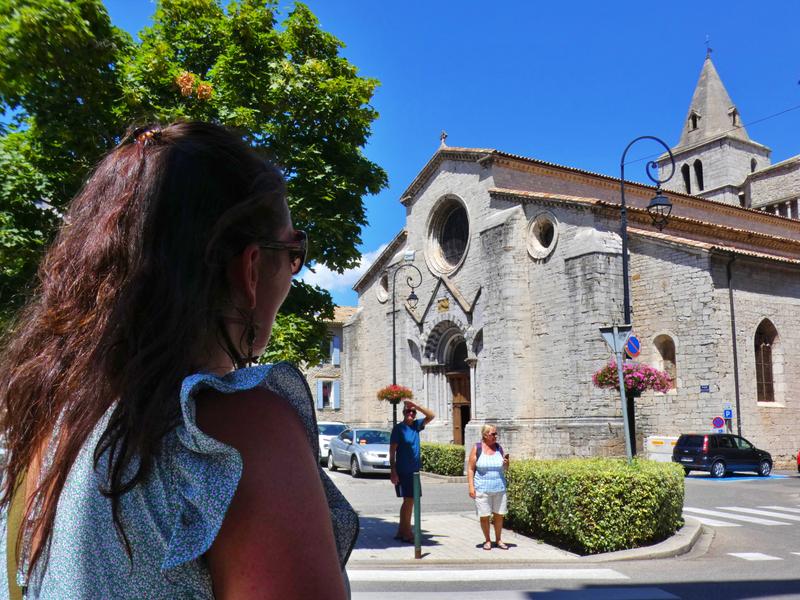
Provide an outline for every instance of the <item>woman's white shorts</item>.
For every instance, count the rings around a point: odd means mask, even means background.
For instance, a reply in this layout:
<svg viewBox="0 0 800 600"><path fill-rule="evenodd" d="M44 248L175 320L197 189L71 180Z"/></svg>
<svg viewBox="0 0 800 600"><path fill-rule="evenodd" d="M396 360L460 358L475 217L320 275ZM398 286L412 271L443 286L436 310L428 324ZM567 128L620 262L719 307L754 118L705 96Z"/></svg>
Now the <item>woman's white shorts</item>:
<svg viewBox="0 0 800 600"><path fill-rule="evenodd" d="M477 492L475 499L477 515L480 517L488 517L492 514L505 515L507 511L507 504L506 491L501 492L493 492L489 493Z"/></svg>

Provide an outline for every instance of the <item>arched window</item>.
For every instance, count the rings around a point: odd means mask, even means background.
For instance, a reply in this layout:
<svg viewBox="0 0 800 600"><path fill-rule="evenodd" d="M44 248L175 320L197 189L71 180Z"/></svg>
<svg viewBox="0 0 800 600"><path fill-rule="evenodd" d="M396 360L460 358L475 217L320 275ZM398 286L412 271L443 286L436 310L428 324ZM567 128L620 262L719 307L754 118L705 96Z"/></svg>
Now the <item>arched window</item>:
<svg viewBox="0 0 800 600"><path fill-rule="evenodd" d="M681 169L682 174L684 183L685 190L687 194L691 194L690 170L689 164L684 164Z"/></svg>
<svg viewBox="0 0 800 600"><path fill-rule="evenodd" d="M692 113L690 117L690 129L695 131L698 127L698 116L696 113Z"/></svg>
<svg viewBox="0 0 800 600"><path fill-rule="evenodd" d="M752 158L750 162L751 173L752 172L754 172L756 170L757 166L757 162L755 158Z"/></svg>
<svg viewBox="0 0 800 600"><path fill-rule="evenodd" d="M777 330L769 319L764 319L759 325L756 331L754 341L757 394L757 402L774 402L773 352L778 338Z"/></svg>
<svg viewBox="0 0 800 600"><path fill-rule="evenodd" d="M676 358L675 345L673 339L668 335L660 335L655 338L653 343L660 358L660 368L668 373L672 381L672 389L677 388L677 377Z"/></svg>
<svg viewBox="0 0 800 600"><path fill-rule="evenodd" d="M694 162L694 168L697 185L699 191L704 191L703 170L702 163L699 159Z"/></svg>

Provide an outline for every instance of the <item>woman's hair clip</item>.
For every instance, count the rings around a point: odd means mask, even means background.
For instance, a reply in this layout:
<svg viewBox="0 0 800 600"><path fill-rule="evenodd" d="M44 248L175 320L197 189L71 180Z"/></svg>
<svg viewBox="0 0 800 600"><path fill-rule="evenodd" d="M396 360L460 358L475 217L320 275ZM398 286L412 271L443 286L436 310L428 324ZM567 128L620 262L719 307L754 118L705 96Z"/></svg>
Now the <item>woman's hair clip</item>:
<svg viewBox="0 0 800 600"><path fill-rule="evenodd" d="M132 136L135 142L136 143L142 146L146 146L150 143L157 141L161 135L161 128L148 126L137 129L133 132Z"/></svg>

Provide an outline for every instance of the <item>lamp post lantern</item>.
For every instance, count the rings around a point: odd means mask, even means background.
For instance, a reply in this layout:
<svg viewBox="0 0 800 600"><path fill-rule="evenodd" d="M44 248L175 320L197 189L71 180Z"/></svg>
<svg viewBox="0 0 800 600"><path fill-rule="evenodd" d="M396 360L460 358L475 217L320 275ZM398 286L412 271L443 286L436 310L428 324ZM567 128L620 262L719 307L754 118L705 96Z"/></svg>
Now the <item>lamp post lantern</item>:
<svg viewBox="0 0 800 600"><path fill-rule="evenodd" d="M407 268L413 271L406 279L406 283L410 289L410 293L406 300L407 304L413 309L417 306L419 300L414 290L420 286L422 278L420 270L411 262L402 262L395 270L392 277L392 382L393 386L397 384L396 351L396 281L398 273L402 270ZM397 424L397 403L393 403L393 426Z"/></svg>
<svg viewBox="0 0 800 600"><path fill-rule="evenodd" d="M648 161L646 167L646 173L649 179L656 184L656 196L652 198L647 208L654 225L661 231L667 223L672 209L672 205L667 197L662 194L661 185L670 179L674 175L675 165L673 154L665 142L654 136L645 135L638 137L629 143L623 152L620 162L621 223L620 230L622 245L623 308L623 324L632 325L631 314L627 225L627 212L625 196L625 161L628 150L636 143L645 139L652 140L662 145L670 158L671 169L668 176L662 179L654 175L652 171L658 169L658 163L654 161ZM635 415L633 398L630 394L626 395L627 410L625 426L632 444L632 453L635 454ZM620 389L624 391L624 383L620 377Z"/></svg>

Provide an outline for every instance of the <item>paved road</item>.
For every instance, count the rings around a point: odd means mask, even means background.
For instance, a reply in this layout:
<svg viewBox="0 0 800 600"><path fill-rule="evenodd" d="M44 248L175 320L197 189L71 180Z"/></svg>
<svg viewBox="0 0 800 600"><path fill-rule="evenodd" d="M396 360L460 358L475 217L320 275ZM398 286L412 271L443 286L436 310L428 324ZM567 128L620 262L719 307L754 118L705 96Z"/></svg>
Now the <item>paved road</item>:
<svg viewBox="0 0 800 600"><path fill-rule="evenodd" d="M359 513L370 514L390 514L398 512L400 503L390 482L387 474L367 475L362 478L354 479L346 472L339 471L328 474ZM423 512L454 513L474 510L474 501L467 496L467 483L448 483L443 481L425 478L423 482L421 503Z"/></svg>
<svg viewBox="0 0 800 600"><path fill-rule="evenodd" d="M406 598L411 591L414 598L446 599L455 597L466 599L491 596L494 600L531 598L533 593L537 599L655 599L685 598L738 600L747 598L800 599L800 476L787 472L781 477L766 479L748 477L713 480L699 474L686 479L685 514L706 520L705 532L690 554L670 559L593 564L584 561L580 564L547 563L502 565L477 563L473 566L419 565L405 572L380 568L353 572L354 600ZM397 511L398 502L386 477L353 480L347 475L333 473L333 479L360 513L391 515ZM444 483L425 480L423 494L423 512L462 512L473 508L464 483Z"/></svg>

